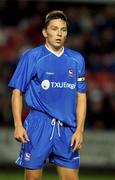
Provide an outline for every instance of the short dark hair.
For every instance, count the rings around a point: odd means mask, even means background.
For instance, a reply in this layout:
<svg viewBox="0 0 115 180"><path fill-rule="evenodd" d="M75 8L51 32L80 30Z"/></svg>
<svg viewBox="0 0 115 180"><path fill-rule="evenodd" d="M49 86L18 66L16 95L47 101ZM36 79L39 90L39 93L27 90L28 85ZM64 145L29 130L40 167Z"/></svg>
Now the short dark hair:
<svg viewBox="0 0 115 180"><path fill-rule="evenodd" d="M68 24L67 17L63 11L58 10L54 10L50 12L45 16L45 18L44 27L42 28L47 28L48 25L51 20L57 19L61 19L66 22L66 23L68 27Z"/></svg>

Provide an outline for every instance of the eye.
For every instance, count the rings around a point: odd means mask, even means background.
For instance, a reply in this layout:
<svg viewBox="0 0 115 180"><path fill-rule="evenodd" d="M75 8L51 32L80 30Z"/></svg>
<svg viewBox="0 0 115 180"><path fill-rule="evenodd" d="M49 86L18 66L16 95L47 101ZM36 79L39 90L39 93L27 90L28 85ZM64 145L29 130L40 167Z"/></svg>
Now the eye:
<svg viewBox="0 0 115 180"><path fill-rule="evenodd" d="M52 30L57 30L57 27L51 27Z"/></svg>
<svg viewBox="0 0 115 180"><path fill-rule="evenodd" d="M65 29L62 31L66 32L68 30Z"/></svg>
<svg viewBox="0 0 115 180"><path fill-rule="evenodd" d="M63 28L62 31L65 32L68 30L65 28Z"/></svg>

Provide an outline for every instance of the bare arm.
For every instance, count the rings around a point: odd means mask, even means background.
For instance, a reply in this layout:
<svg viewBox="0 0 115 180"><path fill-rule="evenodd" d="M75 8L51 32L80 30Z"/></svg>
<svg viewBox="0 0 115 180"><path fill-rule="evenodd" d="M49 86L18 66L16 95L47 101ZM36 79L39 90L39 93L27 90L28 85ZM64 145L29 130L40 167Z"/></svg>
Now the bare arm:
<svg viewBox="0 0 115 180"><path fill-rule="evenodd" d="M84 132L84 128L86 113L86 94L80 93L78 93L77 96L77 130L83 132Z"/></svg>
<svg viewBox="0 0 115 180"><path fill-rule="evenodd" d="M22 126L21 115L22 110L22 106L23 102L22 103L23 99L23 96L21 92L22 91L17 90L19 89L14 89L12 95L12 100L11 98L12 104L12 109L14 120L14 125L15 127Z"/></svg>
<svg viewBox="0 0 115 180"><path fill-rule="evenodd" d="M14 89L12 95L11 104L12 102L12 110L13 114L14 122L15 129L14 134L15 139L23 143L27 143L25 142L29 141L27 134L24 128L22 123L21 116L23 101L23 95L21 91L17 89Z"/></svg>
<svg viewBox="0 0 115 180"><path fill-rule="evenodd" d="M72 137L71 144L72 146L75 142L75 144L73 149L74 151L78 149L78 150L81 149L83 141L84 126L85 122L86 112L86 103L87 105L86 100L86 94L80 93L78 93L77 96L77 105L76 109L77 115L77 128L75 132Z"/></svg>

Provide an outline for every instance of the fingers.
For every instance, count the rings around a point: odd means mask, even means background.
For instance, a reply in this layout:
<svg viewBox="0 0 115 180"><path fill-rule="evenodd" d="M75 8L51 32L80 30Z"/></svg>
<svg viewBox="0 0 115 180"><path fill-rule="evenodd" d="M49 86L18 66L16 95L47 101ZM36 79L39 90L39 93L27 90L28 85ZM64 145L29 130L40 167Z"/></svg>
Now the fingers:
<svg viewBox="0 0 115 180"><path fill-rule="evenodd" d="M26 142L30 141L28 136L26 132L24 134L24 139Z"/></svg>
<svg viewBox="0 0 115 180"><path fill-rule="evenodd" d="M21 143L25 143L25 142L24 138L20 137L14 137L16 141L20 142Z"/></svg>
<svg viewBox="0 0 115 180"><path fill-rule="evenodd" d="M21 143L27 143L29 140L23 137L15 137L15 140Z"/></svg>
<svg viewBox="0 0 115 180"><path fill-rule="evenodd" d="M16 133L14 136L15 140L21 143L27 143L29 140L29 138L25 130L23 132L18 134Z"/></svg>
<svg viewBox="0 0 115 180"><path fill-rule="evenodd" d="M73 152L77 150L80 150L82 147L82 139L77 137L74 135L73 134L71 141L71 145L73 148Z"/></svg>
<svg viewBox="0 0 115 180"><path fill-rule="evenodd" d="M75 145L74 144L75 139L73 135L71 141L71 146Z"/></svg>
<svg viewBox="0 0 115 180"><path fill-rule="evenodd" d="M80 142L76 142L74 146L73 151L80 150L82 147L82 143Z"/></svg>

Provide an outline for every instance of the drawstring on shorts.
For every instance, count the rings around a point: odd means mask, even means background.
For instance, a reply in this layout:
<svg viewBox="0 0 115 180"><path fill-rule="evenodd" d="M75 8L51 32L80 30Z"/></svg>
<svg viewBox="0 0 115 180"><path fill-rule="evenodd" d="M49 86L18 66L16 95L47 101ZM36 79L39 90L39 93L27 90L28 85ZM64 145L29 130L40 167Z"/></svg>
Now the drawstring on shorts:
<svg viewBox="0 0 115 180"><path fill-rule="evenodd" d="M60 120L56 120L54 117L51 122L51 124L53 127L52 126L52 131L50 139L51 141L54 135L56 124L57 122L58 131L58 135L60 138L60 126L63 126L63 124Z"/></svg>

